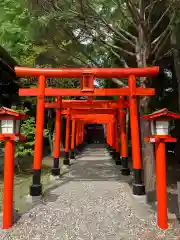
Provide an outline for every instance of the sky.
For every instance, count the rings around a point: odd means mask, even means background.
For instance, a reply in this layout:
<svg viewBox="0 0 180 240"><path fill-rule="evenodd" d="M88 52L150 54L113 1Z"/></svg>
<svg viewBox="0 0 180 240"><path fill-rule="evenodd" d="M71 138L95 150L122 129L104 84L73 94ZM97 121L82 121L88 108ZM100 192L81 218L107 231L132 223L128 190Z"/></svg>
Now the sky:
<svg viewBox="0 0 180 240"><path fill-rule="evenodd" d="M95 86L100 87L98 81L96 80L95 79L94 84Z"/></svg>

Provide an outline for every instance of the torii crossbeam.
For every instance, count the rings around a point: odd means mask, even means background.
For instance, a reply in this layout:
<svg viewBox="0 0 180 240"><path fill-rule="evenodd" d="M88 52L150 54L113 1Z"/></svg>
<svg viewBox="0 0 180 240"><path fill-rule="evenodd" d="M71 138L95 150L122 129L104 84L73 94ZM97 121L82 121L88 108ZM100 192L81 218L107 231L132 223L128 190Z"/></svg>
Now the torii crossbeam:
<svg viewBox="0 0 180 240"><path fill-rule="evenodd" d="M84 109L93 108L93 109L97 108L101 109L100 108L106 109L104 108L119 108L119 105L117 101L111 100L94 100L93 98L92 102L90 102L87 100L62 100L62 103L58 102L46 102L45 104L45 108L51 108L55 109L60 107L66 109L70 108L73 109ZM125 108L129 107L129 105L128 101L123 101L123 107Z"/></svg>

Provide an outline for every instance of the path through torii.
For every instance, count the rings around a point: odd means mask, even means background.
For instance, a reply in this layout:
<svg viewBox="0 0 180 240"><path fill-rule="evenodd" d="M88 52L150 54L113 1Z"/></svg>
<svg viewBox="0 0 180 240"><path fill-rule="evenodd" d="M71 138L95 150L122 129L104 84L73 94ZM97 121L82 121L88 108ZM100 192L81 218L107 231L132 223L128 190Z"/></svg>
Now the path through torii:
<svg viewBox="0 0 180 240"><path fill-rule="evenodd" d="M129 107L131 132L132 153L134 176L133 193L137 195L145 194L145 188L143 183L141 173L142 171L141 164L139 132L137 105L136 96L151 96L155 94L154 88L136 88L136 77L149 77L156 76L159 72L159 67L137 68L129 68L125 69L117 68L102 68L58 69L37 68L15 67L15 72L18 77L38 77L38 88L19 89L19 96L37 96L37 102L36 125L34 157L33 174L32 184L30 188L30 196L39 196L42 194L41 175L42 156L43 144L44 112L45 108L56 108L56 129L54 161L52 172L54 175L59 174L60 141L61 123L61 115L65 114L67 119L66 130L66 140L64 164L69 164L69 158L68 154L70 149L82 144L83 138L84 124L92 122L107 124L107 142L116 152L120 153L119 138L121 139L121 155L124 169L128 169L127 162L128 160L125 127L125 108ZM76 89L46 88L46 78L79 78L81 81L81 87ZM114 88L100 89L94 88L94 78L128 78L128 88ZM119 96L119 101L94 100L94 96ZM62 100L62 96L88 96L88 101L78 100ZM52 103L45 103L45 97L56 97L56 102ZM73 119L72 138L71 147L70 145L70 119ZM124 96L128 96L128 101L124 101ZM120 128L118 128L119 122L120 124Z"/></svg>

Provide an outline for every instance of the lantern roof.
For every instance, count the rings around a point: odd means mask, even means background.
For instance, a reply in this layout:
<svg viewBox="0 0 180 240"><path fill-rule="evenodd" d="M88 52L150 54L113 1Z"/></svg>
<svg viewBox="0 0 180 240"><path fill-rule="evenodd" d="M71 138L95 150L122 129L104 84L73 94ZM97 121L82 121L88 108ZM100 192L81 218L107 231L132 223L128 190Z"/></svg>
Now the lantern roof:
<svg viewBox="0 0 180 240"><path fill-rule="evenodd" d="M159 110L147 115L142 116L141 119L146 120L161 120L161 119L165 120L180 119L180 114L168 111L168 109L166 108L162 108L164 109Z"/></svg>
<svg viewBox="0 0 180 240"><path fill-rule="evenodd" d="M21 113L18 112L12 109L4 107L1 107L0 110L0 120L2 116L3 117L6 116L13 117L15 119L25 119L29 116L28 115Z"/></svg>

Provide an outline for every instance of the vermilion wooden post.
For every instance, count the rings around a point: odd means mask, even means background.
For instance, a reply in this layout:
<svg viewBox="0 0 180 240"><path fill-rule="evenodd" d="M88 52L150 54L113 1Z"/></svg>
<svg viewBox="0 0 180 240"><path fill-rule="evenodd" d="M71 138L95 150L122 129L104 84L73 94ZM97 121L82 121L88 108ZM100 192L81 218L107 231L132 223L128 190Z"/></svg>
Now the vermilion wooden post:
<svg viewBox="0 0 180 240"><path fill-rule="evenodd" d="M81 123L81 139L80 137L81 145L81 151L83 147L83 120Z"/></svg>
<svg viewBox="0 0 180 240"><path fill-rule="evenodd" d="M111 149L110 147L110 153L113 158L114 156L115 149L114 142L115 142L114 139L114 121L111 121L110 124L110 145Z"/></svg>
<svg viewBox="0 0 180 240"><path fill-rule="evenodd" d="M77 120L77 131L76 140L77 148L79 151L79 139L80 129L79 120Z"/></svg>
<svg viewBox="0 0 180 240"><path fill-rule="evenodd" d="M80 152L81 150L81 121L79 121L79 129L78 142L78 148Z"/></svg>
<svg viewBox="0 0 180 240"><path fill-rule="evenodd" d="M104 134L105 144L107 144L107 124L103 124L105 125L105 129Z"/></svg>
<svg viewBox="0 0 180 240"><path fill-rule="evenodd" d="M157 221L159 227L164 230L168 228L168 224L167 205L167 199L166 180L166 162L165 143L161 140L155 144L156 148L156 184L157 190L156 188L157 206L157 212L158 216Z"/></svg>
<svg viewBox="0 0 180 240"><path fill-rule="evenodd" d="M106 123L105 126L105 144L108 150L109 145L108 140L108 123Z"/></svg>
<svg viewBox="0 0 180 240"><path fill-rule="evenodd" d="M15 144L13 140L8 140L5 142L5 146L4 165L4 187L3 206L3 229L7 229L12 227L13 223L14 211L13 197L14 179L14 144Z"/></svg>
<svg viewBox="0 0 180 240"><path fill-rule="evenodd" d="M108 126L108 138L109 150L111 147L111 136L110 138L111 134L111 125L109 121Z"/></svg>
<svg viewBox="0 0 180 240"><path fill-rule="evenodd" d="M158 227L164 230L168 229L168 213L167 194L166 173L166 156L165 143L168 142L176 142L176 139L171 137L171 135L155 135L157 134L150 136L149 138L145 138L145 142L150 142L155 143L156 159L156 189L157 209L157 223ZM163 116L163 113L160 117L159 115L160 120L163 120L162 115L165 119L166 116ZM169 113L172 114L170 118L172 121L173 117L173 112ZM176 114L176 118L180 118L180 115ZM148 115L141 117L147 120L147 118L146 118ZM148 121L153 119L149 117Z"/></svg>
<svg viewBox="0 0 180 240"><path fill-rule="evenodd" d="M168 216L167 197L166 170L166 156L165 143L172 142L176 142L176 138L173 138L170 134L170 128L169 121L171 121L175 119L180 119L180 114L175 113L171 112L166 108L160 110L150 114L142 116L141 119L150 121L151 125L151 136L148 136L150 137L144 139L146 143L147 142L155 143L156 159L156 187L157 209L157 223L158 227L164 230L168 228Z"/></svg>
<svg viewBox="0 0 180 240"><path fill-rule="evenodd" d="M80 122L76 121L76 148L78 148L78 147L79 141L78 143L79 137L79 123Z"/></svg>
<svg viewBox="0 0 180 240"><path fill-rule="evenodd" d="M128 154L127 143L126 126L126 111L123 106L124 98L123 96L120 96L119 101L119 117L120 129L120 133L121 151L121 155L122 167L121 171L122 175L130 175L130 170L128 166Z"/></svg>
<svg viewBox="0 0 180 240"><path fill-rule="evenodd" d="M82 143L84 143L84 122L82 122Z"/></svg>
<svg viewBox="0 0 180 240"><path fill-rule="evenodd" d="M115 161L116 165L121 165L120 152L120 144L119 131L118 122L116 118L115 123L115 142L116 152Z"/></svg>
<svg viewBox="0 0 180 240"><path fill-rule="evenodd" d="M144 195L145 193L145 187L142 181L142 172L141 165L140 146L140 141L138 119L137 105L136 94L136 79L133 75L128 78L128 84L130 91L129 101L130 119L131 134L132 150L132 155L134 174L133 193L133 194L138 195Z"/></svg>
<svg viewBox="0 0 180 240"><path fill-rule="evenodd" d="M114 152L116 148L116 141L115 136L116 138L115 133L115 122L113 119L112 126L112 145Z"/></svg>
<svg viewBox="0 0 180 240"><path fill-rule="evenodd" d="M79 125L77 120L76 123L76 149L78 146L78 141L79 129Z"/></svg>
<svg viewBox="0 0 180 240"><path fill-rule="evenodd" d="M81 151L82 149L83 145L82 147L83 135L83 122L81 120L80 125L80 147Z"/></svg>
<svg viewBox="0 0 180 240"><path fill-rule="evenodd" d="M80 136L80 121L78 121L78 150L79 148L80 140L79 142Z"/></svg>
<svg viewBox="0 0 180 240"><path fill-rule="evenodd" d="M112 149L113 147L113 133L112 124L114 123L110 122L109 128L110 128L109 134L110 140L109 138L110 141L110 145Z"/></svg>
<svg viewBox="0 0 180 240"><path fill-rule="evenodd" d="M107 135L108 142L109 148L111 144L110 139L110 133L111 135L110 128L110 121L107 125L107 130L108 128Z"/></svg>
<svg viewBox="0 0 180 240"><path fill-rule="evenodd" d="M69 146L70 140L69 142L70 136L70 109L68 109L68 112L66 120L66 130L65 145L65 154L64 161L64 165L70 165L69 156Z"/></svg>
<svg viewBox="0 0 180 240"><path fill-rule="evenodd" d="M176 142L176 139L171 137L171 135L156 135L156 134L151 136L148 138L144 138L145 142L150 142L155 143L156 159L156 189L157 209L157 223L158 227L164 230L168 229L168 210L167 197L166 170L166 156L165 143L168 142ZM142 117L142 119L148 120L152 120L152 118L151 117L147 118L148 114ZM159 116L159 119L162 120L162 115L165 119L165 116L163 114ZM171 114L170 120L174 118L172 117L173 113L169 113ZM176 114L176 118L180 118L180 115ZM158 111L154 113L154 115L157 113ZM150 115L153 116L153 114Z"/></svg>
<svg viewBox="0 0 180 240"><path fill-rule="evenodd" d="M62 97L58 97L57 100L56 100L59 105L59 109L56 109L56 113L55 128L55 134L54 151L54 158L52 171L52 175L54 176L58 176L60 173L59 163L60 151L61 134L61 107Z"/></svg>
<svg viewBox="0 0 180 240"><path fill-rule="evenodd" d="M79 143L81 147L82 139L82 122L80 120L80 129L79 142Z"/></svg>
<svg viewBox="0 0 180 240"><path fill-rule="evenodd" d="M75 120L75 130L74 143L74 154L77 154L77 150L76 152L77 148L76 142L77 134L77 120Z"/></svg>
<svg viewBox="0 0 180 240"><path fill-rule="evenodd" d="M82 121L82 132L81 139L81 143L83 143L83 139L84 135L83 137L84 131L84 123Z"/></svg>
<svg viewBox="0 0 180 240"><path fill-rule="evenodd" d="M80 120L79 124L80 128L79 141L80 146L81 145L81 141L82 133L82 122Z"/></svg>
<svg viewBox="0 0 180 240"><path fill-rule="evenodd" d="M33 170L32 174L33 174L32 180L32 184L30 187L30 195L33 196L38 196L42 195L41 175L42 156L43 148L43 142L44 122L44 109L45 101L44 96L45 92L46 80L44 76L40 76L38 79L38 88L39 92L37 98L37 102L36 121L35 142L34 155L34 161Z"/></svg>
<svg viewBox="0 0 180 240"><path fill-rule="evenodd" d="M75 159L74 151L75 147L75 128L76 124L75 126L75 121L73 118L72 122L72 126L71 139L71 152L70 159Z"/></svg>

